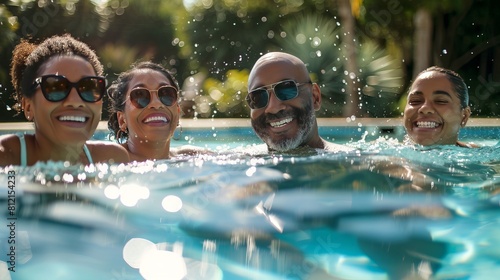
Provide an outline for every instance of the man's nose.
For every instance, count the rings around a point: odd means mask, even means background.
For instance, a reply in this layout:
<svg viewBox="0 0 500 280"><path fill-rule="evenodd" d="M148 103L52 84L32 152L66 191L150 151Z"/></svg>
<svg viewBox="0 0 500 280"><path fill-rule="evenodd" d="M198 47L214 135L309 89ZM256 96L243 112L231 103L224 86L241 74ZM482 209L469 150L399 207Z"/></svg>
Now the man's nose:
<svg viewBox="0 0 500 280"><path fill-rule="evenodd" d="M269 99L268 104L265 111L266 113L270 113L274 114L284 109L285 108L285 104L280 100L277 98L275 93L273 89L270 89L268 90L269 94Z"/></svg>

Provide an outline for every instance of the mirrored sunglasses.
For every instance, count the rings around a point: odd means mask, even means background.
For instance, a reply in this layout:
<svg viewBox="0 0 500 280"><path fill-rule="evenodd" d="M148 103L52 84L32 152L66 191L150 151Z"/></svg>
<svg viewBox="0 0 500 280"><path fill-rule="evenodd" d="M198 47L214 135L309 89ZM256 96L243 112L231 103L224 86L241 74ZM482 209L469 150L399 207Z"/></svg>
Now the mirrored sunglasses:
<svg viewBox="0 0 500 280"><path fill-rule="evenodd" d="M260 109L265 107L269 104L270 94L269 90L272 89L276 97L281 101L285 101L293 99L297 97L299 92L299 87L306 84L310 84L312 82L301 83L297 83L292 80L285 80L276 83L255 89L249 92L246 98L247 103L251 109Z"/></svg>
<svg viewBox="0 0 500 280"><path fill-rule="evenodd" d="M130 93L129 98L132 104L137 108L141 109L146 107L151 101L151 93L156 92L159 100L166 106L171 106L177 102L178 96L178 91L175 87L166 85L162 86L156 90L150 90L146 88L137 88L133 89Z"/></svg>

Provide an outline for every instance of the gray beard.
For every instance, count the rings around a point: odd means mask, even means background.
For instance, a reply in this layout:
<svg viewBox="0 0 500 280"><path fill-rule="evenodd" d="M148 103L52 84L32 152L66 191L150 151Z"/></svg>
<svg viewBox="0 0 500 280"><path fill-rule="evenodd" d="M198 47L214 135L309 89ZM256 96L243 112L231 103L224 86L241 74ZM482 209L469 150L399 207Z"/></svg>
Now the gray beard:
<svg viewBox="0 0 500 280"><path fill-rule="evenodd" d="M299 128L298 134L294 138L284 139L278 142L273 142L270 136L263 130L259 127L264 127L266 118L265 115L254 121L252 119L252 125L256 133L268 146L269 150L273 150L277 151L282 152L298 148L301 145L306 141L312 130L314 126L315 122L315 114L310 101L303 109L299 109L293 108L294 116L297 120ZM258 126L259 123L262 126Z"/></svg>

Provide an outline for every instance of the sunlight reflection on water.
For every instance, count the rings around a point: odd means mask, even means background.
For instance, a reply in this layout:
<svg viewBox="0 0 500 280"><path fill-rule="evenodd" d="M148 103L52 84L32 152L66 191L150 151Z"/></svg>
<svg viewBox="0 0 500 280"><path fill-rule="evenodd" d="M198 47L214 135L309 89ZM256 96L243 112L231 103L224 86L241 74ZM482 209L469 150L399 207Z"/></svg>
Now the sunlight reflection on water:
<svg viewBox="0 0 500 280"><path fill-rule="evenodd" d="M384 279L413 273L415 266L439 279L480 277L486 270L492 272L499 268L491 263L500 262L498 235L500 231L498 193L500 184L498 147L467 149L451 147L426 148L403 145L388 139L380 139L372 143L360 142L348 144L360 150L352 153L331 153L320 151L291 154L265 155L260 148L250 152L191 157L126 165L67 166L61 163L38 164L27 168L15 168L17 183L17 273L10 273L5 250L9 235L6 227L0 228L1 259L0 274L15 279L33 279L34 275L43 279L313 279L325 277L336 277L342 279ZM0 178L0 206L6 222L7 178L5 171Z"/></svg>

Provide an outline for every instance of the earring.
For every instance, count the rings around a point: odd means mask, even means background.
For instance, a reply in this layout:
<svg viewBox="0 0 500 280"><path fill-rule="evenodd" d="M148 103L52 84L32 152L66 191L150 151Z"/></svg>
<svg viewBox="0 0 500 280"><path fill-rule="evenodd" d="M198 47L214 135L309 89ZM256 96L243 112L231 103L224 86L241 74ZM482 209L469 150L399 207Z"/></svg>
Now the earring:
<svg viewBox="0 0 500 280"><path fill-rule="evenodd" d="M179 122L174 132L174 134L172 138L177 141L178 140L180 140L182 136L182 127ZM177 136L176 134L176 130L177 132L179 127L179 132Z"/></svg>
<svg viewBox="0 0 500 280"><path fill-rule="evenodd" d="M128 138L128 130L126 127L125 130L121 129L116 132L115 139L119 144L123 144L127 142Z"/></svg>

